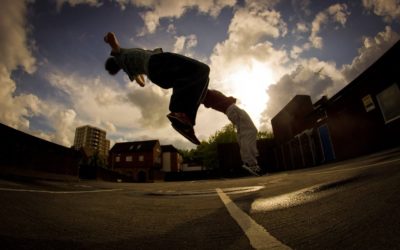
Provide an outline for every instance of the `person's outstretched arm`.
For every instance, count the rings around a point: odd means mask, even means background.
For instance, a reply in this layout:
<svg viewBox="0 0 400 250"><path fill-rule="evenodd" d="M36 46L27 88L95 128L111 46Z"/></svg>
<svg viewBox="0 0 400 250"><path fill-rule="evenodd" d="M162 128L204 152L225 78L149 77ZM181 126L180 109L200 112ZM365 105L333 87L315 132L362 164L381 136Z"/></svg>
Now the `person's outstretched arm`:
<svg viewBox="0 0 400 250"><path fill-rule="evenodd" d="M109 44L113 52L119 53L121 48L115 34L113 32L109 32L105 35L104 40L105 42ZM139 75L135 76L135 81L142 87L146 86L145 85L145 81L143 75Z"/></svg>
<svg viewBox="0 0 400 250"><path fill-rule="evenodd" d="M109 44L112 50L112 52L120 52L120 46L118 41L114 33L113 32L109 32L105 35L104 40L105 42Z"/></svg>

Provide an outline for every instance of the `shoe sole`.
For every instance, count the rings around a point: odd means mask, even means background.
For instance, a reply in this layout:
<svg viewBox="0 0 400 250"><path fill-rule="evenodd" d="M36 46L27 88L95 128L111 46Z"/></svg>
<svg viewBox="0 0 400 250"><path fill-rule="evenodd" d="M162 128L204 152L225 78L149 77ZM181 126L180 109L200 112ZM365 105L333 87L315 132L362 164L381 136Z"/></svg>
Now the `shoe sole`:
<svg viewBox="0 0 400 250"><path fill-rule="evenodd" d="M191 127L181 123L180 120L175 119L171 119L172 117L167 116L171 122L172 127L179 133L191 142L196 145L200 145L201 143L193 133L193 135L187 132L193 128Z"/></svg>
<svg viewBox="0 0 400 250"><path fill-rule="evenodd" d="M178 123L182 125L182 126L186 126L189 127L194 126L187 121L185 122L177 116L175 116L171 113L167 115L167 117L173 124Z"/></svg>
<svg viewBox="0 0 400 250"><path fill-rule="evenodd" d="M246 170L253 175L258 177L261 176L260 174L254 171L250 168L244 165L241 167Z"/></svg>

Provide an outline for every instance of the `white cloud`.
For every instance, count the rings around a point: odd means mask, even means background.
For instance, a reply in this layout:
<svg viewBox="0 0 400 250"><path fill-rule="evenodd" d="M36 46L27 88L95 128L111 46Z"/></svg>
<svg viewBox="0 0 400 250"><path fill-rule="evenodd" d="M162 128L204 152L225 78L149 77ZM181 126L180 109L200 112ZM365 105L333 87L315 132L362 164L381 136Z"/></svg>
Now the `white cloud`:
<svg viewBox="0 0 400 250"><path fill-rule="evenodd" d="M184 50L186 38L185 36L178 36L180 37L175 37L176 41L174 45L174 47L173 52L178 53L182 52Z"/></svg>
<svg viewBox="0 0 400 250"><path fill-rule="evenodd" d="M8 72L2 66L0 69L0 122L12 127L23 130L25 131L29 129L29 118L33 116L38 114L37 108L40 104L40 101L37 96L30 94L26 94L14 95L15 90L16 86L14 81L10 77Z"/></svg>
<svg viewBox="0 0 400 250"><path fill-rule="evenodd" d="M49 102L45 102L33 94L15 94L17 89L17 85L11 77L13 71L20 67L27 73L32 74L36 72L36 60L32 53L30 44L34 42L29 40L29 30L27 30L26 15L27 7L25 1L12 1L3 2L0 12L2 19L0 23L0 31L2 35L0 39L0 49L2 57L0 64L0 121L5 124L26 132L63 145L71 146L71 134L68 132L69 126L75 118L75 113L73 110L65 109L56 103ZM30 126L30 119L34 117L41 117L48 120L55 131L54 133L48 133L41 131L33 131Z"/></svg>
<svg viewBox="0 0 400 250"><path fill-rule="evenodd" d="M346 4L336 4L329 7L328 7L327 11L334 21L341 24L344 27L347 21L347 19L350 14L350 12L349 12Z"/></svg>
<svg viewBox="0 0 400 250"><path fill-rule="evenodd" d="M97 0L57 0L56 7L57 5L57 9L59 12L62 8L64 4L68 4L72 7L74 7L77 5L86 4L93 7L99 7L103 5L103 4L101 1Z"/></svg>
<svg viewBox="0 0 400 250"><path fill-rule="evenodd" d="M228 39L216 45L213 53L211 57L212 71L223 72L222 79L225 77L226 73L233 73L226 70L236 70L237 65L242 65L248 63L253 59L260 61L264 61L271 60L272 64L280 63L286 60L286 56L285 52L273 49L272 43L267 41L267 38L277 38L285 35L287 31L286 24L282 19L278 12L271 10L261 10L260 6L254 7L254 2L252 7L247 6L239 9L235 12L228 29ZM213 77L213 79L221 79L221 77ZM215 73L218 75L221 73Z"/></svg>
<svg viewBox="0 0 400 250"><path fill-rule="evenodd" d="M358 55L353 60L351 64L343 66L342 71L347 80L350 81L352 80L365 70L396 42L400 39L400 35L394 31L388 26L386 26L384 31L380 32L374 37L364 37L362 47L358 51Z"/></svg>
<svg viewBox="0 0 400 250"><path fill-rule="evenodd" d="M270 127L270 121L296 94L310 95L313 102L317 101L321 96L326 95L330 97L335 94L362 72L376 60L400 38L400 35L387 26L384 31L380 32L374 37L367 37L363 38L363 45L358 49L358 54L349 65L345 65L341 68L337 68L336 64L332 62L325 62L315 58L303 60L299 58L295 63L297 64L296 68L289 73L284 74L276 84L270 86L268 90L269 101L263 115L262 128L266 129Z"/></svg>
<svg viewBox="0 0 400 250"><path fill-rule="evenodd" d="M188 36L187 35L187 39L185 45L186 43L186 49L190 49L196 47L198 42L197 40L197 36L193 34L192 34Z"/></svg>
<svg viewBox="0 0 400 250"><path fill-rule="evenodd" d="M73 145L74 133L77 126L76 118L77 114L73 109L66 109L62 108L56 111L58 112L53 112L49 117L55 132L52 136L52 141L53 141L66 146L70 146Z"/></svg>
<svg viewBox="0 0 400 250"><path fill-rule="evenodd" d="M139 114L139 109L126 102L126 97L128 89L119 86L116 82L109 78L97 76L96 77L79 75L75 73L61 71L52 69L46 76L46 78L52 86L65 93L70 98L71 108L75 110L80 120L86 122L90 122L94 121L97 126L105 122L112 122L115 126L128 127L135 127L135 121Z"/></svg>
<svg viewBox="0 0 400 250"><path fill-rule="evenodd" d="M313 101L316 101L324 95L331 96L333 95L345 85L345 80L342 74L336 67L335 63L321 61L315 58L304 60L300 60L295 70L282 76L280 80L275 84L270 86L268 90L269 99L266 110L263 113L263 121L262 126L267 129L270 125L270 120L296 95L310 95Z"/></svg>
<svg viewBox="0 0 400 250"><path fill-rule="evenodd" d="M154 33L160 24L160 19L165 18L180 18L188 9L196 8L200 13L204 13L210 15L214 17L218 16L221 10L226 7L230 7L235 6L236 0L204 0L200 1L190 0L165 0L161 1L157 0L118 0L118 2L124 10L128 4L130 4L147 9L147 10L143 12L141 16L145 23L145 26L143 30L139 35L144 35L150 33Z"/></svg>
<svg viewBox="0 0 400 250"><path fill-rule="evenodd" d="M26 29L27 25L27 21L25 17L26 16L27 8L25 1L21 0L7 0L2 2L2 7L0 10L0 15L2 19L0 23L0 30L2 34L0 38L0 53L2 56L1 66L5 68L6 72L10 72L20 66L22 66L25 71L32 74L36 69L36 59L33 57L30 46L30 41L28 41L28 36L29 30Z"/></svg>
<svg viewBox="0 0 400 250"><path fill-rule="evenodd" d="M252 5L247 7L238 9L235 13L234 17L231 21L228 32L229 32L229 39L236 43L245 45L246 44L252 45L258 43L262 39L266 37L278 38L278 37L286 35L287 31L286 23L282 19L280 13L274 10L265 9L253 3Z"/></svg>
<svg viewBox="0 0 400 250"><path fill-rule="evenodd" d="M397 22L400 18L400 0L363 0L362 2L364 7L368 10L372 10L376 15L384 17L385 21L389 22L393 20L397 20Z"/></svg>
<svg viewBox="0 0 400 250"><path fill-rule="evenodd" d="M301 33L305 33L309 31L309 29L305 23L301 22L300 22L296 24L296 31L297 31Z"/></svg>
<svg viewBox="0 0 400 250"><path fill-rule="evenodd" d="M116 126L112 123L109 121L104 121L102 125L102 126L107 132L108 133L115 133L117 130Z"/></svg>
<svg viewBox="0 0 400 250"><path fill-rule="evenodd" d="M276 48L272 41L287 34L287 26L280 13L272 8L280 1L268 1L246 0L243 6L235 6L232 19L228 29L228 38L216 45L210 58L211 74L211 87L238 98L239 104L250 109L248 96L263 102L251 116L257 119L267 104L262 125L266 125L269 119L274 115L296 94L310 94L314 101L322 95L332 95L362 71L400 37L389 26L375 37L365 37L358 56L349 64L338 70L334 62L324 62L314 58L302 60L301 54L312 47L323 48L323 39L321 35L323 28L330 24L340 27L345 26L350 14L345 4L335 4L318 14L311 25L301 22L297 24L295 34L302 35L310 31L309 41L301 45L293 45L289 55L295 62L289 60L288 53L282 48ZM110 78L100 76L85 76L53 69L47 69L47 79L52 86L65 93L70 99L70 104L59 103L55 100L43 100L32 94L16 94L17 86L10 74L19 67L29 73L34 73L38 65L32 53L34 41L30 41L25 18L26 8L24 1L6 1L1 10L0 32L8 35L0 37L0 49L3 60L0 64L0 121L13 126L67 146L72 144L75 127L88 123L105 129L118 140L159 139L164 143L172 143L176 145L191 145L171 128L165 116L168 112L169 92L150 84L142 89L127 81L123 87ZM233 7L237 1L209 0L202 1L186 0L118 0L123 9L128 5L141 6L142 17L145 22L144 34L154 33L160 25L160 19L169 18L168 32L175 36L174 53L190 53L197 45L197 38L194 34L178 36L173 21L181 17L189 10L194 9L201 13L216 17L224 7ZM200 139L205 139L228 122L225 115L200 107L196 131ZM364 7L387 20L398 19L399 0L375 1L363 0ZM31 131L29 121L34 116L46 119L54 132ZM57 5L60 10L65 3L74 6L81 4L87 4L91 6L101 6L101 0L76 1L58 0ZM310 0L295 1L305 7L302 12L309 13ZM209 119L214 122L210 126Z"/></svg>
<svg viewBox="0 0 400 250"><path fill-rule="evenodd" d="M196 122L195 131L197 136L199 140L208 140L211 135L212 135L218 130L225 126L225 125L230 123L226 115L218 111L209 108L205 108L202 104L198 111ZM224 92L228 95L230 94L226 92Z"/></svg>
<svg viewBox="0 0 400 250"><path fill-rule="evenodd" d="M291 51L290 52L290 57L294 59L297 59L302 52L303 52L303 48L300 47L295 45L296 46L293 46Z"/></svg>
<svg viewBox="0 0 400 250"><path fill-rule="evenodd" d="M2 59L0 62L0 122L4 123L15 128L25 130L29 129L29 117L35 115L38 111L38 107L40 103L39 99L35 96L30 94L25 94L15 95L16 85L10 74L20 66L26 72L30 74L36 71L36 60L32 54L28 39L28 35L29 31L25 28L27 25L25 16L27 9L26 3L22 0L16 1L12 0L2 1L2 7L0 11L1 20L0 25L0 32L2 35L0 38L0 52Z"/></svg>
<svg viewBox="0 0 400 250"><path fill-rule="evenodd" d="M210 59L211 63L211 88L216 88L228 95L232 95L237 98L240 105L248 111L256 124L258 124L262 110L268 98L266 92L267 87L275 81L277 76L286 70L282 65L288 61L287 53L283 50L275 49L269 39L274 39L286 35L287 31L286 23L282 19L280 13L274 10L266 9L256 1L252 1L242 8L238 8L235 12L228 29L228 39L216 45Z"/></svg>
<svg viewBox="0 0 400 250"><path fill-rule="evenodd" d="M174 46L173 52L178 53L182 53L188 50L197 46L197 39L196 35L192 34L191 35L185 36L176 36L175 38L176 40Z"/></svg>
<svg viewBox="0 0 400 250"><path fill-rule="evenodd" d="M166 116L169 112L168 109L170 96L170 92L162 89L155 85L151 85L147 87L148 88L133 91L127 95L127 102L134 104L134 106L139 108L141 114L141 118L136 121L144 128L162 128L168 126L168 121Z"/></svg>
<svg viewBox="0 0 400 250"><path fill-rule="evenodd" d="M164 143L181 140L185 143L185 139L173 131L166 116L169 112L168 109L170 96L170 92L148 82L143 89L126 79L127 85L121 86L111 78L103 77L94 77L78 75L74 73L53 70L47 74L47 80L56 88L66 93L70 100L72 106L68 108L76 113L74 121L68 123L71 130L66 133L72 140L74 133L74 129L78 126L89 124L105 129L107 132L108 137L119 138L118 141L153 139L159 139ZM57 110L61 110L60 106ZM190 146L189 142L186 146Z"/></svg>
<svg viewBox="0 0 400 250"><path fill-rule="evenodd" d="M176 34L177 30L176 32L176 28L174 24L169 24L167 28L167 32L171 34Z"/></svg>
<svg viewBox="0 0 400 250"><path fill-rule="evenodd" d="M311 34L309 40L314 47L320 49L323 47L323 38L319 34L323 25L327 24L330 20L331 21L341 24L344 27L346 23L347 19L350 14L346 4L336 4L329 7L325 10L317 14L311 26Z"/></svg>

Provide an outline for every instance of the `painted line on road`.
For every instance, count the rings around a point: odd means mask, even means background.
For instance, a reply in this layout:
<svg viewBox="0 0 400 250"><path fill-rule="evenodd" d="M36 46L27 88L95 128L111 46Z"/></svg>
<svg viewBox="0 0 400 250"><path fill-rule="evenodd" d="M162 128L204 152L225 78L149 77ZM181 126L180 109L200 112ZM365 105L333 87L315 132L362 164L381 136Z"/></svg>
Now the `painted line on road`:
<svg viewBox="0 0 400 250"><path fill-rule="evenodd" d="M155 192L150 192L149 195L164 196L213 196L217 195L215 189L206 189L202 190L186 190L182 191L178 190L159 190ZM234 187L228 188L224 188L224 192L230 194L241 194L243 193L256 192L266 187L262 185L261 185L256 186Z"/></svg>
<svg viewBox="0 0 400 250"><path fill-rule="evenodd" d="M268 233L265 228L258 224L247 214L240 209L220 188L217 188L216 191L232 217L238 224L242 229L249 240L252 247L257 250L266 249L292 249L285 245L277 239Z"/></svg>
<svg viewBox="0 0 400 250"><path fill-rule="evenodd" d="M4 188L0 188L0 191L22 192L39 193L59 194L72 194L91 193L110 192L117 191L121 191L124 189L110 189L96 190L78 191L53 191L43 190L25 189L20 189Z"/></svg>
<svg viewBox="0 0 400 250"><path fill-rule="evenodd" d="M339 166L334 168L338 168L336 169L332 169L318 172L306 173L309 175L315 175L323 173L329 173L342 172L349 171L353 170L366 168L388 164L400 161L400 159L393 159L395 160L390 160L382 162L373 163L365 165L358 166L352 167L342 168Z"/></svg>

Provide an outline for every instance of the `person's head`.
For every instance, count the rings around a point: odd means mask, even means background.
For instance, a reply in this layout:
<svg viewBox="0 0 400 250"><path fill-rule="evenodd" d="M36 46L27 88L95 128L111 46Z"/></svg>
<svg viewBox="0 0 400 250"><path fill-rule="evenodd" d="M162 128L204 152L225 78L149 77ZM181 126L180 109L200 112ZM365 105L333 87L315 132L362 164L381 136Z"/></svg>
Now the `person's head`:
<svg viewBox="0 0 400 250"><path fill-rule="evenodd" d="M112 75L116 75L119 71L121 68L118 64L115 58L114 57L110 57L106 60L105 64L105 68L111 76Z"/></svg>

